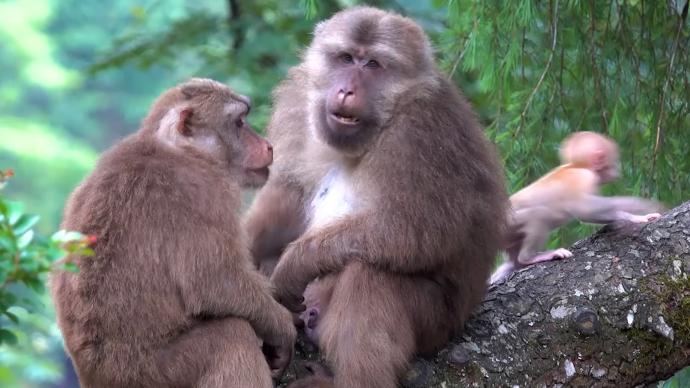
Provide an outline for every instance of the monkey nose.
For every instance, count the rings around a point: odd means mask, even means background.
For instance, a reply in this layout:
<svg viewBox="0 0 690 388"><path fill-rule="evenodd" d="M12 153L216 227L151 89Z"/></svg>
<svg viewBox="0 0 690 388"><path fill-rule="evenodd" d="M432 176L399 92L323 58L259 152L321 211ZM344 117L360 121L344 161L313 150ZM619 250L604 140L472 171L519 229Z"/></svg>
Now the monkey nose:
<svg viewBox="0 0 690 388"><path fill-rule="evenodd" d="M354 92L351 90L346 90L340 89L338 96L341 103L344 103L347 98L354 95Z"/></svg>

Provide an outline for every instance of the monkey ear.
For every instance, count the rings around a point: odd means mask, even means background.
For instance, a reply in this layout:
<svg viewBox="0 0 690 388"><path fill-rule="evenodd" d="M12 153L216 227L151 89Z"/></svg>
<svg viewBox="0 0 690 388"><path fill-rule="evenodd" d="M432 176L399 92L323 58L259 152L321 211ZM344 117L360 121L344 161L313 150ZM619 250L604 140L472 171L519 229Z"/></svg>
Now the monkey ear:
<svg viewBox="0 0 690 388"><path fill-rule="evenodd" d="M183 136L188 137L192 135L191 129L189 125L189 121L193 113L193 108L187 107L181 110L180 110L177 124L176 128L177 132Z"/></svg>

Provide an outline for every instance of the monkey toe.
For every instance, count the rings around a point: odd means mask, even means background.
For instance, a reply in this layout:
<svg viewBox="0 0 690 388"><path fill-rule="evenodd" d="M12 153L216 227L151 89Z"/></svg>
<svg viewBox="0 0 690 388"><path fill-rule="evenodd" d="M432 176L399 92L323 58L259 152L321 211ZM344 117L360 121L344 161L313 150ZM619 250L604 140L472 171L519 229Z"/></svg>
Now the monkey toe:
<svg viewBox="0 0 690 388"><path fill-rule="evenodd" d="M554 253L554 258L558 258L562 259L569 258L573 256L573 253L570 251L564 248L558 248Z"/></svg>

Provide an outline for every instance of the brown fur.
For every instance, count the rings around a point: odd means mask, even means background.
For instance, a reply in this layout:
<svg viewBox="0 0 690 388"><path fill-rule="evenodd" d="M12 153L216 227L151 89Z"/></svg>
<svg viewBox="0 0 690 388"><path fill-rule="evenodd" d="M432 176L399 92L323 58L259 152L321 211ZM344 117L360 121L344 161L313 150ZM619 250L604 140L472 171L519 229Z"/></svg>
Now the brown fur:
<svg viewBox="0 0 690 388"><path fill-rule="evenodd" d="M468 102L434 65L429 43L421 28L408 18L371 8L359 7L343 11L317 26L313 43L306 52L304 62L293 69L275 93L275 110L267 132L277 151L268 185L261 190L248 216L247 225L254 253L271 252L254 258L260 266L283 253L272 277L279 299L294 311L300 311L301 296L309 283L305 307L317 309L318 319L314 337L334 368L336 387L394 387L414 354L432 354L458 330L485 293L486 281L501 239L507 206L502 170L493 146L487 141ZM332 124L334 119L323 114L333 110L358 120L356 124ZM294 225L290 231L275 231L277 225ZM341 191L345 199L337 200Z"/></svg>
<svg viewBox="0 0 690 388"><path fill-rule="evenodd" d="M79 273L56 272L52 279L52 292L60 328L83 387L272 387L271 371L262 351L261 342L283 359L271 360L274 375L289 361L295 336L290 314L271 297L268 281L252 268L248 244L238 216L241 186L262 184L261 172L271 161L270 146L239 121L248 111L248 100L231 92L226 86L209 80L194 79L164 93L153 106L141 129L104 153L94 170L72 194L67 205L62 227L97 236L94 257L71 257L79 266Z"/></svg>

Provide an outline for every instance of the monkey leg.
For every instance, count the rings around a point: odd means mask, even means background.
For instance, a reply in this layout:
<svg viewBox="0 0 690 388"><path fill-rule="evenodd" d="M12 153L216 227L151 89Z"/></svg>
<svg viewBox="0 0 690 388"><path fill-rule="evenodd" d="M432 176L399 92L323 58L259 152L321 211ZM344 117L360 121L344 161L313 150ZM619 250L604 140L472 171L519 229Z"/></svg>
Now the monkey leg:
<svg viewBox="0 0 690 388"><path fill-rule="evenodd" d="M329 306L320 318L319 327L319 344L335 371L334 386L340 388L352 387L397 388L400 376L406 372L410 359L417 353L429 353L447 342L451 334L451 319L443 302L444 298L438 285L424 278L405 276L379 271L363 264L355 263L348 265L340 275L332 293Z"/></svg>
<svg viewBox="0 0 690 388"><path fill-rule="evenodd" d="M268 364L261 350L261 342L248 322L238 318L226 318L206 321L186 332L159 352L159 359L157 365L167 381L165 387L190 386L203 388L228 387L249 387L272 388L273 384Z"/></svg>

